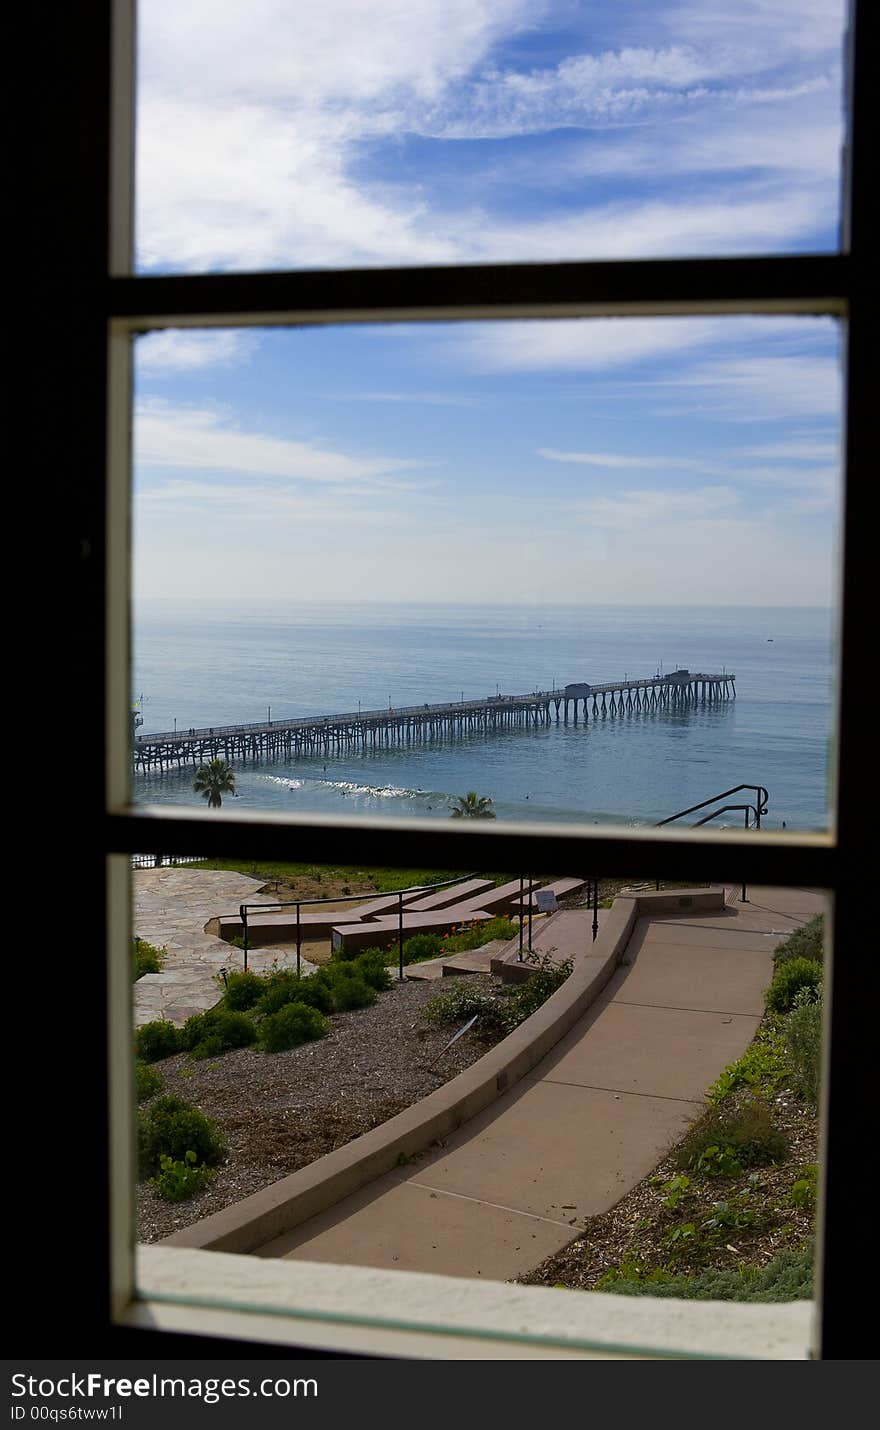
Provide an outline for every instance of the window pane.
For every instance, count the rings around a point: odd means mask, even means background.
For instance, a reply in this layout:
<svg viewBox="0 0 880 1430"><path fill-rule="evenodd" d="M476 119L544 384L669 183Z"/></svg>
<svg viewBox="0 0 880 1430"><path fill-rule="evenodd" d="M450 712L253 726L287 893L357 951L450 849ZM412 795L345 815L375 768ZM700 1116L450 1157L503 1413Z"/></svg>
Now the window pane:
<svg viewBox="0 0 880 1430"><path fill-rule="evenodd" d="M134 667L135 801L198 805L212 793L193 784L199 767L216 759L231 765L236 806L286 814L395 815L447 821L460 813L521 822L652 824L743 784L769 790L744 789L693 815L717 826L827 829L840 400L836 326L831 320L730 318L551 322L152 334L136 342Z"/></svg>
<svg viewBox="0 0 880 1430"><path fill-rule="evenodd" d="M142 272L345 267L811 251L838 247L843 0L808 0L676 3L495 0L410 0L406 5L336 0L317 6L269 0L247 7L145 0L140 6L137 172L137 263Z"/></svg>
<svg viewBox="0 0 880 1430"><path fill-rule="evenodd" d="M343 1289L326 1267L410 1271L456 1278L713 1300L790 1302L773 1337L802 1357L808 1343L817 1183L824 899L817 890L653 883L511 870L457 878L446 871L262 864L247 860L175 865L139 859L133 875L140 1111L138 1240L159 1253L140 1257L141 1290L311 1313L341 1309L365 1323L457 1324L468 1335L507 1329L541 1339L640 1343L638 1305L629 1328L616 1334L579 1304L511 1325L477 1292L411 1298L404 1280L387 1300L354 1275ZM725 1350L724 1316L675 1324L673 1347L693 1351ZM185 1259L194 1250L251 1254L231 1271ZM765 1324L735 1350L762 1355Z"/></svg>

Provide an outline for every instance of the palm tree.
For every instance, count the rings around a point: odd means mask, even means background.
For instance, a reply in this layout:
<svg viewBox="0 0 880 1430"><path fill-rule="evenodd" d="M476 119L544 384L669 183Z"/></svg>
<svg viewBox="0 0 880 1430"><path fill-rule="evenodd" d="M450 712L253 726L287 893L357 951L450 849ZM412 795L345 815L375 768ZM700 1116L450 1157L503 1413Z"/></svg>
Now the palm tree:
<svg viewBox="0 0 880 1430"><path fill-rule="evenodd" d="M219 758L215 758L201 765L196 772L193 784L194 791L202 794L212 808L221 808L223 794L235 794L235 776L227 762Z"/></svg>
<svg viewBox="0 0 880 1430"><path fill-rule="evenodd" d="M476 792L471 791L462 797L456 797L455 806L452 811L452 817L463 817L485 819L496 819L495 811L491 808L493 801L487 797L479 797Z"/></svg>

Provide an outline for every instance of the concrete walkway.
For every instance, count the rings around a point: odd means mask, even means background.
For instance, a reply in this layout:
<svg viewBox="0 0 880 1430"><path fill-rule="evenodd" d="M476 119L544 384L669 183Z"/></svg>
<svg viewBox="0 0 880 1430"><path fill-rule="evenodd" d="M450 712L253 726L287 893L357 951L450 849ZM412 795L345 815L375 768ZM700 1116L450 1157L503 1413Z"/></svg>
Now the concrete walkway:
<svg viewBox="0 0 880 1430"><path fill-rule="evenodd" d="M230 969L242 967L242 952L216 936L204 932L205 923L220 912L236 912L241 902L273 904L272 896L259 894L265 882L233 872L198 869L185 866L133 870L133 934L168 951L161 973L146 975L134 983L133 994L135 1027L162 1017L181 1025L187 1018L216 1004L223 990L216 981L220 967ZM286 945L249 951L249 966L259 972L275 963L295 963L295 953ZM303 969L310 972L314 966L303 959Z"/></svg>
<svg viewBox="0 0 880 1430"><path fill-rule="evenodd" d="M508 1280L528 1270L572 1240L585 1219L608 1209L651 1170L699 1113L706 1087L747 1048L763 1013L763 991L772 977L772 950L783 937L824 907L822 896L807 890L751 889L749 904L733 902L712 913L641 918L634 927L622 964L595 1005L531 1074L446 1141L446 1145L391 1173L258 1250L255 1255Z"/></svg>

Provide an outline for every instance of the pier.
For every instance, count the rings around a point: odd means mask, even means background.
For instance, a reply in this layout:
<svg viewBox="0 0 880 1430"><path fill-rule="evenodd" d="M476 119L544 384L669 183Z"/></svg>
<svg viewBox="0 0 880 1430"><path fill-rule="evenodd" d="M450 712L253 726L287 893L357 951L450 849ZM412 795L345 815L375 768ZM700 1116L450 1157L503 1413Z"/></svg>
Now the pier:
<svg viewBox="0 0 880 1430"><path fill-rule="evenodd" d="M147 734L133 734L133 759L135 770L143 772L200 764L215 758L242 762L338 755L466 737L502 734L513 729L537 728L561 721L593 721L714 704L735 697L735 675L731 672L711 674L682 671L640 679L569 684L559 689L516 695L494 695L482 699L286 719Z"/></svg>

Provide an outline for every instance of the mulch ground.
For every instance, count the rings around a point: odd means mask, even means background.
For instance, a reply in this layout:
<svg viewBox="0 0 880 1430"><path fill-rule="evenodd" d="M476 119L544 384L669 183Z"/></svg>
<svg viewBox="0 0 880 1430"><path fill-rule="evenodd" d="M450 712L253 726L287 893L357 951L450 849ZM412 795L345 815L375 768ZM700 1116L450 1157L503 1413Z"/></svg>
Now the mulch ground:
<svg viewBox="0 0 880 1430"><path fill-rule="evenodd" d="M263 1188L381 1124L448 1081L479 1058L492 1045L468 1033L444 1052L454 1029L433 1027L423 1015L426 1003L451 986L447 982L398 982L371 1007L333 1015L327 1037L278 1054L266 1054L245 1047L204 1063L181 1053L154 1065L163 1080L162 1093L178 1095L216 1121L228 1142L228 1154L211 1184L197 1196L183 1203L166 1203L147 1182L139 1186L138 1239L143 1243L156 1241ZM498 985L490 975L469 975L468 986L484 990Z"/></svg>

